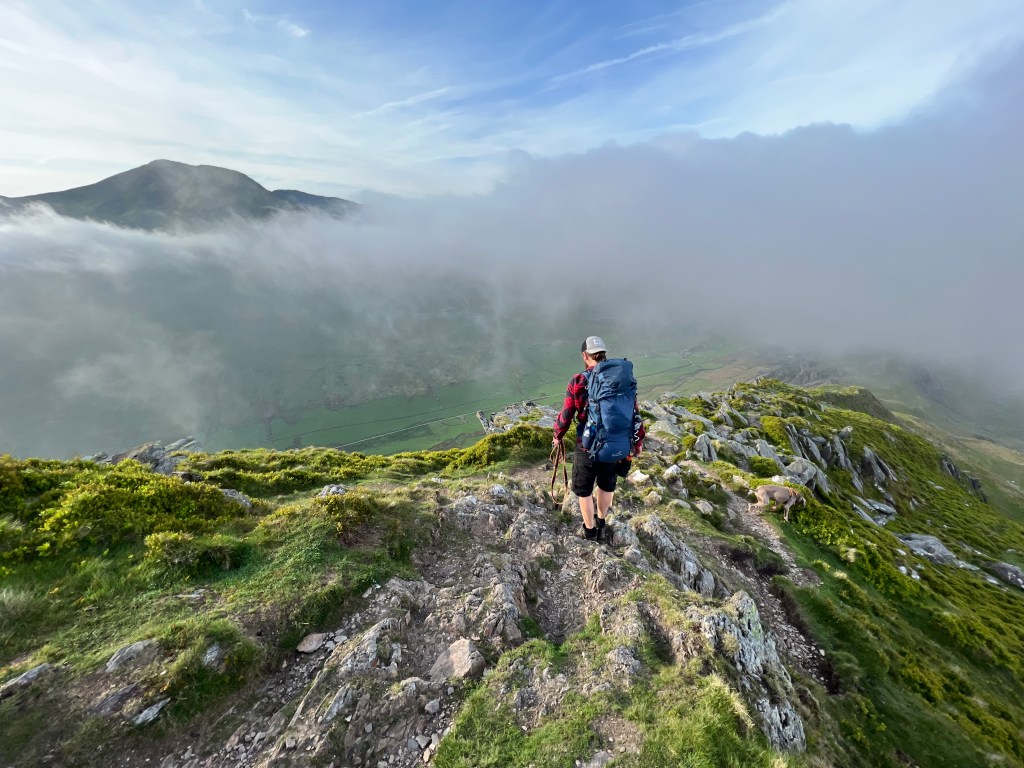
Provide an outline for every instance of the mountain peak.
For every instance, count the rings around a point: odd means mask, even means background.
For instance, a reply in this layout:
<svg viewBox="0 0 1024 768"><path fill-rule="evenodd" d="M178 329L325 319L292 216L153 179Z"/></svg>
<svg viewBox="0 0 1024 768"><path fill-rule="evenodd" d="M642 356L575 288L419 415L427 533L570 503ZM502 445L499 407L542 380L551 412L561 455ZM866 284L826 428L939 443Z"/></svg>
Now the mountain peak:
<svg viewBox="0 0 1024 768"><path fill-rule="evenodd" d="M357 208L356 203L338 198L320 196L294 190L270 191L240 171L209 165L193 165L166 159L156 159L142 166L116 174L93 184L62 191L9 199L5 200L15 211L31 204L45 204L61 215L110 223L125 227L144 229L201 229L229 218L264 219L281 212L317 212L339 217L349 214Z"/></svg>

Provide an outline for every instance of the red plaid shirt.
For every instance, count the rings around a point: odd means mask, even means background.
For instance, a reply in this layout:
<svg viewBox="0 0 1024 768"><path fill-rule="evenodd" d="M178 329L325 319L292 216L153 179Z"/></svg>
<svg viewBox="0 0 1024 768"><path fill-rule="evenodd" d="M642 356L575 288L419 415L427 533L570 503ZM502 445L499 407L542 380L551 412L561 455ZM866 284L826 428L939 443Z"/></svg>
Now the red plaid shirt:
<svg viewBox="0 0 1024 768"><path fill-rule="evenodd" d="M575 415L577 422L577 445L580 444L582 434L587 418L588 396L586 379L583 373L578 373L569 381L562 409L555 420L554 437L560 440L565 436ZM634 408L632 446L642 446L645 435L645 430L638 406L635 401Z"/></svg>

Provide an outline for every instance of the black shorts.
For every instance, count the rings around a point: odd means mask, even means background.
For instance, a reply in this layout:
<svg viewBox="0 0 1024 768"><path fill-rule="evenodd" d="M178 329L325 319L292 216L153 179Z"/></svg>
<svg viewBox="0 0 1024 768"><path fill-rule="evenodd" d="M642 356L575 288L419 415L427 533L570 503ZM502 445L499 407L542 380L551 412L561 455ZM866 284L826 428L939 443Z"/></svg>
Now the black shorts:
<svg viewBox="0 0 1024 768"><path fill-rule="evenodd" d="M610 463L591 460L590 456L581 446L577 445L575 451L573 459L573 492L579 497L587 497L592 495L595 483L602 491L611 492L615 491L617 480L617 462Z"/></svg>

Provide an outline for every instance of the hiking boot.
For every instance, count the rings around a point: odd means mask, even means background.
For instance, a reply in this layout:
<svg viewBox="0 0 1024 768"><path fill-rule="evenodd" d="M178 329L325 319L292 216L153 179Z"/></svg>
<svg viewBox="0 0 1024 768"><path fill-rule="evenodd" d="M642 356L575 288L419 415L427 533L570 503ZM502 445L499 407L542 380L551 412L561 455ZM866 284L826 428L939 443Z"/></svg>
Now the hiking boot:
<svg viewBox="0 0 1024 768"><path fill-rule="evenodd" d="M597 542L599 534L599 528L595 526L594 528L587 528L584 523L581 531L578 535L585 540Z"/></svg>
<svg viewBox="0 0 1024 768"><path fill-rule="evenodd" d="M602 542L606 541L605 536L606 519L599 517L595 518L596 525L596 529L597 533L595 538L599 541Z"/></svg>

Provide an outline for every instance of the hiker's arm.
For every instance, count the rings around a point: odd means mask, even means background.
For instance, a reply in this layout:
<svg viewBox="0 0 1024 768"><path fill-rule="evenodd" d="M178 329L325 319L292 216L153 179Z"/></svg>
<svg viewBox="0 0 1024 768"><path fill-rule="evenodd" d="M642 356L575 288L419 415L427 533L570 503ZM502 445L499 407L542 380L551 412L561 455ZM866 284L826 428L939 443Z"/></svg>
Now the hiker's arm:
<svg viewBox="0 0 1024 768"><path fill-rule="evenodd" d="M575 376L569 382L561 411L555 419L553 442L557 443L562 440L568 431L578 411L577 402L581 383L577 380L583 377Z"/></svg>
<svg viewBox="0 0 1024 768"><path fill-rule="evenodd" d="M633 432L631 442L634 454L639 455L643 449L643 442L646 432L644 425L642 416L639 410L638 404L635 400L634 406L633 425Z"/></svg>

